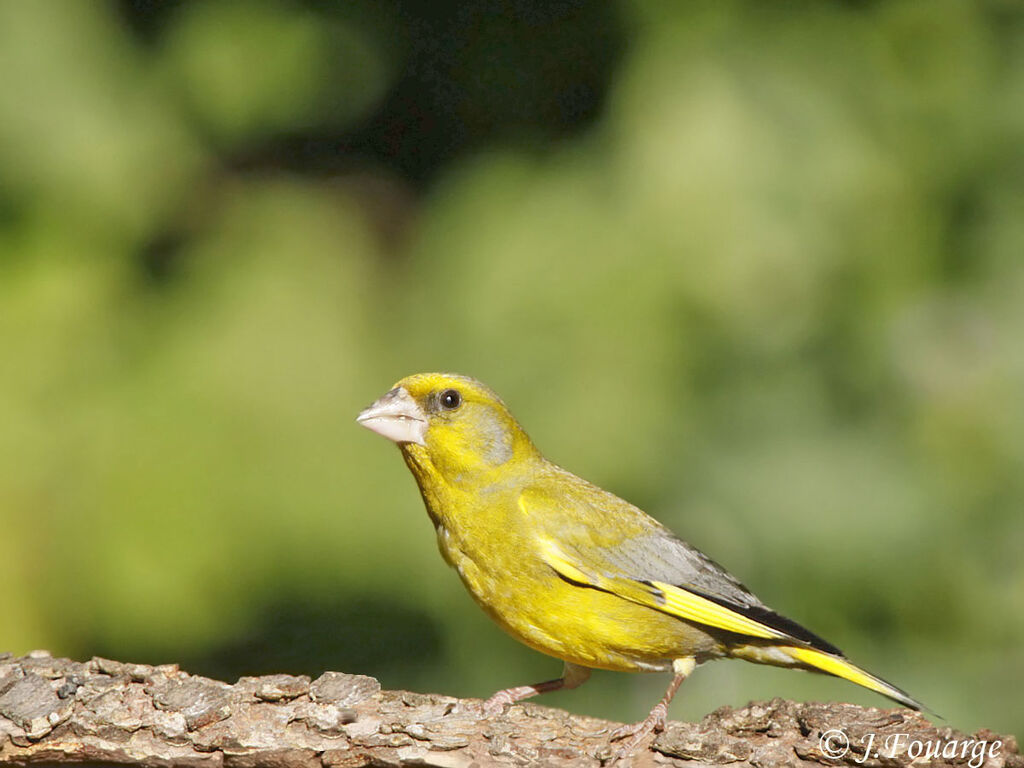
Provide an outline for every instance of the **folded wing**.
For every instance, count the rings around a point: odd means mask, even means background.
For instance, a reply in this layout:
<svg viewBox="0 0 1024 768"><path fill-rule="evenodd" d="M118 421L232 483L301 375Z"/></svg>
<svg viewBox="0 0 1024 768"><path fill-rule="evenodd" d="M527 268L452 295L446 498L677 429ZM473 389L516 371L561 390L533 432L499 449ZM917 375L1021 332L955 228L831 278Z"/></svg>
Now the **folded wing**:
<svg viewBox="0 0 1024 768"><path fill-rule="evenodd" d="M628 508L645 518L631 528L632 535L612 543L594 541L592 526L561 525L558 536L541 540L541 557L561 579L584 588L597 589L702 627L735 635L728 644L736 656L757 662L807 668L840 677L879 693L915 710L924 707L903 691L849 662L839 649L797 623L771 610L720 565L679 539L635 508Z"/></svg>

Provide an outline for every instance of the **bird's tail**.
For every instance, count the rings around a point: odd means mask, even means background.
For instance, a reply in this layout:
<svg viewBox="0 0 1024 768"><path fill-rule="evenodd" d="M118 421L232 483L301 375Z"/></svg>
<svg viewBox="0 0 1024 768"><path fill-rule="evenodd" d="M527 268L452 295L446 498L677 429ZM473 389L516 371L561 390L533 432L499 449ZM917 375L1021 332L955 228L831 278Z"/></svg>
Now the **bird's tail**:
<svg viewBox="0 0 1024 768"><path fill-rule="evenodd" d="M777 650L782 652L803 667L833 675L874 691L916 711L926 710L925 706L905 692L884 680L863 670L841 656L806 647L792 646L774 646Z"/></svg>

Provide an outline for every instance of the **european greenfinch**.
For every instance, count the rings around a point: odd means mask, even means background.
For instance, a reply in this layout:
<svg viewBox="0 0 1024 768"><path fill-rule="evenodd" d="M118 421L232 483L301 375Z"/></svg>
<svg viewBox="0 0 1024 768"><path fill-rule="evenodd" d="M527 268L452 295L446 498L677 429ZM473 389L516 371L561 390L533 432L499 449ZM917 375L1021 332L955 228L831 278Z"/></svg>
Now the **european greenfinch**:
<svg viewBox="0 0 1024 768"><path fill-rule="evenodd" d="M406 377L357 417L361 425L397 443L418 485L444 558L458 573L471 596L504 630L530 647L565 661L561 678L499 691L483 704L485 714L498 714L509 704L543 692L577 687L589 678L591 668L625 671L672 671L675 675L664 696L642 722L618 730L612 738L629 738L624 753L664 727L669 703L684 679L702 662L724 657L826 673L851 681L918 711L923 706L900 689L848 661L838 648L766 606L730 573L635 506L546 460L495 392L470 377L430 372Z"/></svg>

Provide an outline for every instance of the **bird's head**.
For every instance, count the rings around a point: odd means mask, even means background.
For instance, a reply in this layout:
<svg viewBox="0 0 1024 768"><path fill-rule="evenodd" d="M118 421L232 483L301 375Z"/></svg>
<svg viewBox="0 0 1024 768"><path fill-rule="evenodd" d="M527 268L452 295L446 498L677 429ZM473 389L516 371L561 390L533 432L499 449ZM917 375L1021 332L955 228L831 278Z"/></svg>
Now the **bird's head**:
<svg viewBox="0 0 1024 768"><path fill-rule="evenodd" d="M409 459L418 464L425 461L448 482L467 480L476 475L510 467L538 456L536 449L499 397L484 384L466 376L442 373L424 373L403 378L388 392L359 414L357 421L363 426L397 443Z"/></svg>

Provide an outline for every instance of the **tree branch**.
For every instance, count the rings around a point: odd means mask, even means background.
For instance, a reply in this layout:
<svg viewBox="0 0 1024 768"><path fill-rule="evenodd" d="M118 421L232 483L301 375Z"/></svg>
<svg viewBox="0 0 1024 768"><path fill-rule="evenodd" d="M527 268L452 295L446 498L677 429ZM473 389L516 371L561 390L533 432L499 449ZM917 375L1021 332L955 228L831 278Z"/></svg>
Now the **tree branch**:
<svg viewBox="0 0 1024 768"><path fill-rule="evenodd" d="M328 672L313 682L305 676L276 675L240 679L234 686L181 672L176 665L150 666L99 659L81 663L36 652L19 659L0 653L0 765L103 763L169 768L327 768L422 765L450 768L490 765L600 766L612 752L607 735L617 724L531 704L512 706L503 716L488 719L478 716L472 700L383 690L371 677ZM803 704L777 699L737 709L723 707L696 723L671 723L649 749L625 761L636 766L729 764L760 767L779 765L904 766L938 754L940 758L923 764L1024 767L1015 739L983 731L970 737L948 728L936 728L922 716L905 710L882 710L843 704ZM827 752L840 751L845 737L851 749L835 760ZM970 762L980 744L985 744L983 759ZM828 741L828 732L845 734Z"/></svg>

